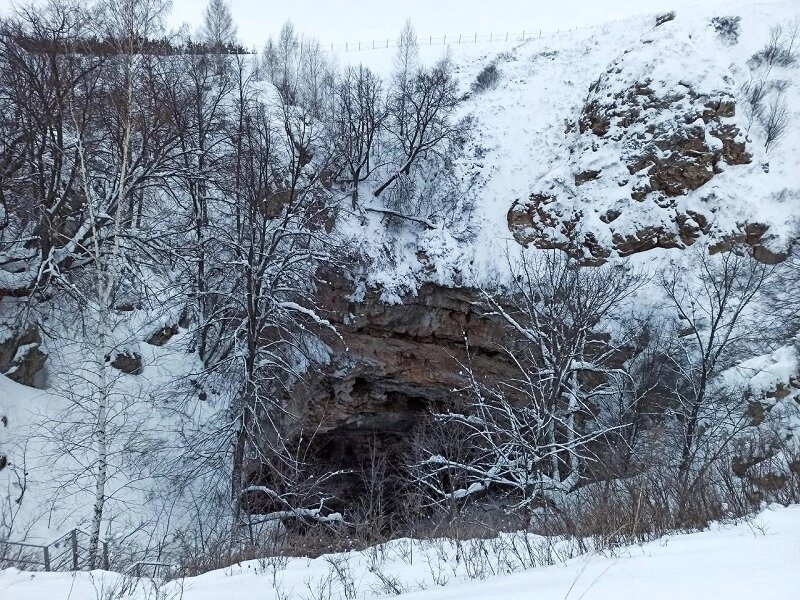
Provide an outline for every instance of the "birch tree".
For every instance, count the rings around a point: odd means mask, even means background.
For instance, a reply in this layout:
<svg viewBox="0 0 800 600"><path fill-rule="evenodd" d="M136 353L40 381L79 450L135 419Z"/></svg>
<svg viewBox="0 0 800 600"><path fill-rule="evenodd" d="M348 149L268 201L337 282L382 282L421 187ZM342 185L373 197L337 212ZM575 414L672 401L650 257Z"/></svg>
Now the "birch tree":
<svg viewBox="0 0 800 600"><path fill-rule="evenodd" d="M115 302L129 269L124 236L132 218L131 200L139 188L158 173L158 165L166 155L146 145L148 132L138 128L139 85L146 80L142 43L158 34L168 3L154 0L125 0L122 5L101 5L104 19L100 22L107 39L113 40L117 50L104 73L107 78L94 106L97 111L91 130L82 130L77 119L73 119L81 186L85 201L86 227L89 234L88 242L75 250L86 257L88 278L86 287L66 280L62 282L84 306L88 315L87 338L92 349L91 405L93 412L92 452L95 487L90 531L89 552L90 566L97 566L99 558L98 551L108 493L109 461L109 415L125 408L110 405L115 397L114 378L110 377L110 362L118 345L115 339Z"/></svg>

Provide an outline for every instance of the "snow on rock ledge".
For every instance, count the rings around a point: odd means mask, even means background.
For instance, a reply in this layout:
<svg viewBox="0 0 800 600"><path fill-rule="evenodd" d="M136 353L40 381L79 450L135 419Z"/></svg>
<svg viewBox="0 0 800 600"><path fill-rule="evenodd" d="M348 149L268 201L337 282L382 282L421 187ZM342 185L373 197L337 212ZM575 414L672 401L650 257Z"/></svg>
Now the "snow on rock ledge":
<svg viewBox="0 0 800 600"><path fill-rule="evenodd" d="M567 125L559 156L553 160L553 169L534 183L528 200L516 200L507 214L508 228L519 243L544 248L561 248L590 264L602 263L611 255L625 256L658 248L685 248L709 233L721 247L743 241L753 246L756 259L775 264L786 256L770 247L769 223L720 219L717 212L726 212L741 201L734 186L739 177L758 178L768 166L758 140L744 137L748 126L737 107L737 95L748 72L744 66L734 68L727 50L714 41L711 29L697 31L675 21L646 34L614 60L588 88L588 94L578 114L563 115ZM761 235L749 235L754 227Z"/></svg>

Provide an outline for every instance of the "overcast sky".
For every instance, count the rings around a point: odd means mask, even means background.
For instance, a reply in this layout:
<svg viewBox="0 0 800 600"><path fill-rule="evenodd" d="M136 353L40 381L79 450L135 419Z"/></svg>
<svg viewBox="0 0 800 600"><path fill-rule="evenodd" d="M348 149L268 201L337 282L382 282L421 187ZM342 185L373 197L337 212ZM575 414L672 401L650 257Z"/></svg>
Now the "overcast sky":
<svg viewBox="0 0 800 600"><path fill-rule="evenodd" d="M738 0L229 0L243 42L248 46L261 46L268 36L275 33L286 20L291 20L300 31L318 38L325 43L340 43L394 37L410 16L420 37L432 35L518 31L551 30L585 26L633 15L689 6L735 4ZM197 26L207 0L174 0L173 24L184 22Z"/></svg>
<svg viewBox="0 0 800 600"><path fill-rule="evenodd" d="M395 37L407 18L411 18L420 37L476 33L480 34L563 29L586 26L634 15L701 5L726 5L748 3L753 0L229 0L239 31L239 37L246 46L261 46L270 35L274 35L285 21L291 20L299 31L317 38L324 43L342 43ZM188 22L193 31L200 22L207 0L173 0L172 27ZM0 13L15 3L29 0L0 0Z"/></svg>

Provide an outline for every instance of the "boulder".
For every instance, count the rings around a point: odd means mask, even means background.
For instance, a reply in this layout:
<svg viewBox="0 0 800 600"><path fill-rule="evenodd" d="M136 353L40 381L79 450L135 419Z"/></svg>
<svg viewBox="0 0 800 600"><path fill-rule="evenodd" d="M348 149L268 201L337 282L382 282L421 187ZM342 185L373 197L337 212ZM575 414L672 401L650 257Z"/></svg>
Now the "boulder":
<svg viewBox="0 0 800 600"><path fill-rule="evenodd" d="M33 324L22 330L12 332L0 345L0 371L15 382L32 387L37 384L37 376L44 367L47 356L41 349L41 336L37 325Z"/></svg>
<svg viewBox="0 0 800 600"><path fill-rule="evenodd" d="M173 337L179 332L179 326L175 324L173 325L167 325L159 329L150 336L146 341L148 344L156 346L164 346Z"/></svg>
<svg viewBox="0 0 800 600"><path fill-rule="evenodd" d="M124 373L134 375L140 375L143 371L143 362L140 354L133 352L122 352L117 354L116 354L111 362L111 366Z"/></svg>

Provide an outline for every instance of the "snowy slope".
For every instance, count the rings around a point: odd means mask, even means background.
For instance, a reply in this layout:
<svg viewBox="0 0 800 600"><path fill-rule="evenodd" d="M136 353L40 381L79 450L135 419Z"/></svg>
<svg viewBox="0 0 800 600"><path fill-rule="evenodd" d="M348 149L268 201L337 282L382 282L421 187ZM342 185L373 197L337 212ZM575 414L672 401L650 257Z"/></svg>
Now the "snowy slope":
<svg viewBox="0 0 800 600"><path fill-rule="evenodd" d="M446 284L456 272L461 279L480 284L504 269L506 249L516 247L506 216L514 201L525 201L533 194L545 192L557 199L550 212L567 220L575 214L579 232L590 233L614 255L612 235L627 236L651 227L662 227L677 235L676 216L699 213L710 221L704 228L710 244L739 233L746 223L762 223L770 227L764 241L775 252L787 249L800 217L800 64L771 70L770 79L785 87L783 96L792 117L782 141L766 153L763 132L747 118L742 88L752 78L751 57L764 47L775 24L788 29L800 18L799 2L776 2L740 6L681 8L673 20L655 28L655 15L627 19L537 39L480 46L420 47L422 60L430 63L447 55L453 62L465 94L485 65L496 64L502 74L497 86L482 93L471 93L461 110L474 120L473 140L461 164L463 178L475 177L478 183L471 190L475 208L466 225L475 235L466 242L454 242L447 231L419 232L414 240L401 239L397 257L373 276L372 282L401 294L414 288L409 279L430 278ZM625 140L612 133L600 140L576 130L592 86L602 76L611 73L608 93L625 92L628 86L648 80L657 94L683 88L691 95L727 95L736 102L735 115L721 122L738 129L752 158L748 164L721 165L709 182L670 200L666 209L653 193L642 202L631 199L631 191L642 172L631 178L621 157ZM340 62L362 62L386 77L391 71L393 52L381 51L339 54ZM709 22L719 15L741 16L741 32L735 45L721 39ZM371 221L358 232L360 242L375 256L384 242L382 228ZM580 186L573 184L574 174L593 169L604 171L599 179ZM658 122L680 124L684 114L670 111L656 115ZM419 249L434 257L435 272L416 261ZM599 219L610 210L622 213L611 226ZM558 225L547 234L559 238ZM720 142L709 138L711 147Z"/></svg>
<svg viewBox="0 0 800 600"><path fill-rule="evenodd" d="M298 599L326 598L330 600L391 597L421 600L479 599L518 600L606 599L623 600L696 599L723 598L727 600L792 600L798 598L797 568L800 563L800 506L769 508L748 522L717 524L702 532L671 536L643 545L617 549L613 553L581 555L562 563L509 574L491 575L491 568L483 572L472 571L472 577L444 551L448 545L418 543L411 554L407 541L400 540L385 547L360 552L310 559L295 558L277 567L254 561L159 587L148 580L139 581L134 592L115 593L134 585L117 575L99 572L71 574L33 574L10 570L0 572L0 596L5 600L93 600L112 597L127 600L154 598L193 600ZM380 572L390 585L382 584L375 572ZM336 567L347 576L337 578ZM392 586L403 594L388 593ZM438 586L430 574L438 574Z"/></svg>
<svg viewBox="0 0 800 600"><path fill-rule="evenodd" d="M93 392L87 383L91 352L63 331L63 338L47 340L49 386L45 391L27 387L0 375L0 415L6 415L7 425L0 428L0 448L9 460L9 466L0 473L0 523L13 541L25 540L32 543L45 543L76 527L85 527L91 513L93 480L91 452L85 452L86 440L91 440L92 417L82 400ZM110 540L116 534L152 525L166 514L173 499L164 486L169 461L178 459L174 443L181 422L210 420L206 403L188 403L189 412L184 413L178 384L199 368L195 354L186 352L184 330L162 347L137 342L134 349L142 356L143 376L116 373L112 395L117 408L110 416L108 508L115 522L103 536ZM133 445L147 451L139 452L140 460L133 464L125 458L124 449ZM128 343L142 337L141 333L128 339ZM128 415L138 415L135 421Z"/></svg>

